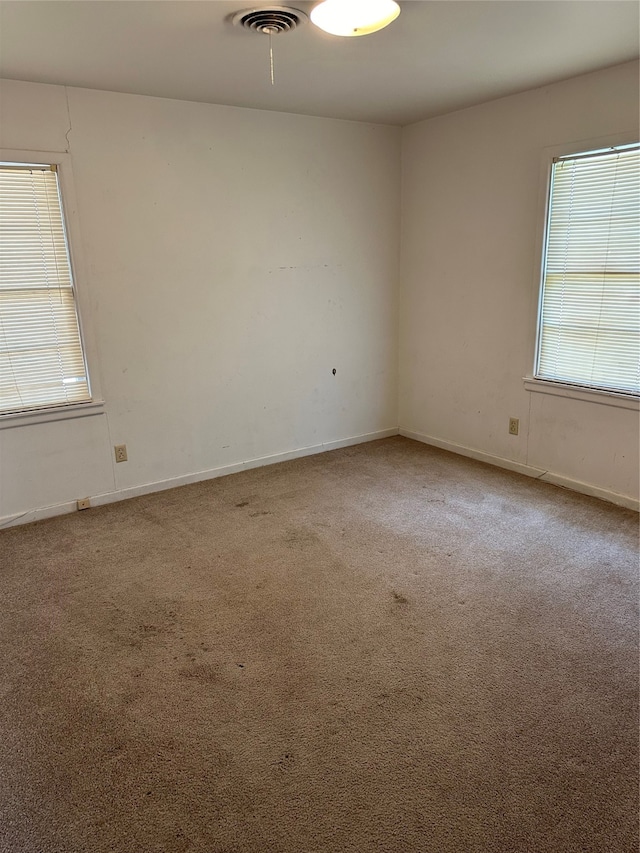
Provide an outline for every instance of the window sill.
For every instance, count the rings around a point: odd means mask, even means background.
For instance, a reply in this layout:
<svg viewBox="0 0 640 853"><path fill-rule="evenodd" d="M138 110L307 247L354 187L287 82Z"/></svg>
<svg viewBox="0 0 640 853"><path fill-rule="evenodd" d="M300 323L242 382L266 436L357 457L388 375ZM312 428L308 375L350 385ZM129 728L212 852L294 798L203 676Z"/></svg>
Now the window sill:
<svg viewBox="0 0 640 853"><path fill-rule="evenodd" d="M99 415L104 412L104 400L87 402L28 411L0 414L0 429L7 428L12 428L29 425Z"/></svg>
<svg viewBox="0 0 640 853"><path fill-rule="evenodd" d="M619 392L590 389L562 383L528 377L524 377L523 381L526 390L550 395L602 404L636 411L640 410L640 400L636 397Z"/></svg>

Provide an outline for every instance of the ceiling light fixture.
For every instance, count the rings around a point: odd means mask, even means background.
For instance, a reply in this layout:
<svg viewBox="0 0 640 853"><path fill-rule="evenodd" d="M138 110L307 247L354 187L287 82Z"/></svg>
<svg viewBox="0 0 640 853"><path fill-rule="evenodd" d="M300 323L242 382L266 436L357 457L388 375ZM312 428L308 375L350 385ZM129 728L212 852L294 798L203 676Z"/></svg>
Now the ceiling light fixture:
<svg viewBox="0 0 640 853"><path fill-rule="evenodd" d="M394 21L400 13L400 8L396 0L324 0L312 9L310 16L312 23L329 34L346 37L360 36L370 34L382 29Z"/></svg>

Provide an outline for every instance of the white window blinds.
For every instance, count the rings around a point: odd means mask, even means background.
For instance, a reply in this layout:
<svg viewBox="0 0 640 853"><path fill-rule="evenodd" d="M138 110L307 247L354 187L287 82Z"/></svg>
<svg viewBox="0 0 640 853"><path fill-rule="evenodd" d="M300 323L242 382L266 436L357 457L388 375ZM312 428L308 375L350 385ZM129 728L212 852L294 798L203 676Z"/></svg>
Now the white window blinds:
<svg viewBox="0 0 640 853"><path fill-rule="evenodd" d="M558 159L553 166L544 262L536 376L540 378L635 394L640 393L640 151L637 146Z"/></svg>
<svg viewBox="0 0 640 853"><path fill-rule="evenodd" d="M91 400L78 321L56 167L4 163L0 167L0 413L16 412Z"/></svg>

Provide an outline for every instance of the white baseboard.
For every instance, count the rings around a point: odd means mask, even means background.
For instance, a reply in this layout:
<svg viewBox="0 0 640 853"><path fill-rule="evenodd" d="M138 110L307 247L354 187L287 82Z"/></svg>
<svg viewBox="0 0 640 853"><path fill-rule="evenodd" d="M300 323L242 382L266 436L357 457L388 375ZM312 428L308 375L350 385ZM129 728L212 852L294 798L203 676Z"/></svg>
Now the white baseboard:
<svg viewBox="0 0 640 853"><path fill-rule="evenodd" d="M376 440L398 435L399 429L396 427L359 435L253 459L242 462L202 471L106 493L90 496L91 506L96 507L135 497L223 476L247 470ZM6 528L77 511L77 501L73 500L11 516L0 517L0 528Z"/></svg>
<svg viewBox="0 0 640 853"><path fill-rule="evenodd" d="M640 501L633 497L614 492L558 474L487 453L435 437L405 429L401 427L398 432L402 436L464 456L525 475L536 479L590 496L599 498L618 505L638 511L640 510Z"/></svg>
<svg viewBox="0 0 640 853"><path fill-rule="evenodd" d="M215 478L251 469L389 437L399 434L408 438L534 478L539 480L613 503L636 511L640 511L640 501L630 496L619 494L548 471L543 470L448 441L403 428L390 428L383 430L253 459L242 462L97 495L91 496L91 506L95 507L180 486ZM0 517L0 528L6 528L77 511L76 499L14 515Z"/></svg>

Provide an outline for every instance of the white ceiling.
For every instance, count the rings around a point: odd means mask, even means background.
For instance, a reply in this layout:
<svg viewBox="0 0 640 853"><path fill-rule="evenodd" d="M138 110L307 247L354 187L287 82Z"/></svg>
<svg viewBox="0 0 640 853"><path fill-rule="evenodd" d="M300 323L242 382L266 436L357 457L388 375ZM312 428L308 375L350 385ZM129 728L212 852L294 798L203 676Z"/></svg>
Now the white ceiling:
<svg viewBox="0 0 640 853"><path fill-rule="evenodd" d="M396 124L407 123L637 58L639 51L639 3L628 0L404 0L400 17L387 29L366 37L340 38L326 35L309 23L274 39L276 85L269 83L268 37L233 27L226 18L236 11L261 4L244 0L71 0L0 0L0 77L306 114ZM314 3L292 1L288 5L308 12Z"/></svg>

